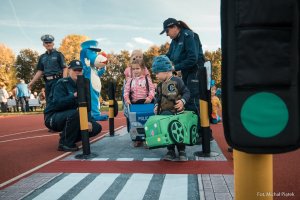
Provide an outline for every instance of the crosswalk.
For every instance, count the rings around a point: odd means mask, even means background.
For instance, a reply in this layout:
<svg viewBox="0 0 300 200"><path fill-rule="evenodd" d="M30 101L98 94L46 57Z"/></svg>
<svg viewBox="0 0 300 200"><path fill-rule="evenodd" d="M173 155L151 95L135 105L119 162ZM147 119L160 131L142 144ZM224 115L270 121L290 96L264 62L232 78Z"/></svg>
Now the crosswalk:
<svg viewBox="0 0 300 200"><path fill-rule="evenodd" d="M73 199L79 200L83 199L87 199L91 200L96 199L102 199L107 200L111 199L126 200L142 200L140 199L154 200L158 199L163 200L174 200L178 199L183 200L187 199L191 200L200 198L199 194L198 181L197 175L190 174L143 174L139 173L129 174L107 173L98 174L80 173L71 173L69 174L62 174L39 189L35 191L23 199L45 200L64 199L64 200Z"/></svg>

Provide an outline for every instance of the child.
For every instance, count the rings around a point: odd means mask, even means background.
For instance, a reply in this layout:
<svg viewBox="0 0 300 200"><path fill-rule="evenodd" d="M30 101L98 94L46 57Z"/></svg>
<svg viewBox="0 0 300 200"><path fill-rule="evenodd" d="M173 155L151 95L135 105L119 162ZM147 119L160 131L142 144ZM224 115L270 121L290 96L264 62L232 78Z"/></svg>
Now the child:
<svg viewBox="0 0 300 200"><path fill-rule="evenodd" d="M142 60L134 60L131 64L131 68L132 78L129 78L126 83L124 91L124 100L127 105L134 104L140 104L149 103L153 102L155 89L151 79L149 75L144 75L145 69L144 64ZM137 147L142 145L143 143L140 141L135 141L135 142L134 146Z"/></svg>
<svg viewBox="0 0 300 200"><path fill-rule="evenodd" d="M131 63L136 60L141 61L143 61L143 52L140 50L134 50L131 55L130 59L130 63ZM125 81L126 81L130 78L132 78L131 67L130 69L131 65L130 65L125 69L124 73L125 77ZM150 75L150 74L147 68L144 65L145 70L144 71L144 75Z"/></svg>
<svg viewBox="0 0 300 200"><path fill-rule="evenodd" d="M145 68L144 65L143 61L136 60L131 63L132 78L131 79L130 77L126 83L124 91L124 97L125 103L130 104L134 104L151 103L154 97L155 88L149 75L144 75ZM149 89L147 88L147 84L148 82Z"/></svg>
<svg viewBox="0 0 300 200"><path fill-rule="evenodd" d="M222 107L219 99L216 95L216 87L212 87L211 92L211 96L212 112L212 123L215 124L216 124L221 121L221 118L218 113L220 112Z"/></svg>
<svg viewBox="0 0 300 200"><path fill-rule="evenodd" d="M152 66L152 72L156 74L156 77L160 82L157 87L157 103L154 110L156 114L166 115L170 115L175 114L184 110L185 103L189 100L190 96L190 92L184 84L181 78L173 76L172 71L172 67L171 62L167 56L161 55L162 56L155 57ZM167 145L168 153L164 156L163 160L171 161L176 158L175 148L175 144ZM187 157L185 151L185 144L178 144L176 145L179 155L179 161L187 161Z"/></svg>

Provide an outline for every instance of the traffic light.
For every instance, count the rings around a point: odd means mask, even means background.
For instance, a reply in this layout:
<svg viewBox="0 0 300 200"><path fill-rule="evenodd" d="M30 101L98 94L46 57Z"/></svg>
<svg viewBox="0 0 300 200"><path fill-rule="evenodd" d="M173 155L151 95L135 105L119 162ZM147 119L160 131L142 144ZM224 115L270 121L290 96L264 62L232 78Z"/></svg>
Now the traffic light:
<svg viewBox="0 0 300 200"><path fill-rule="evenodd" d="M299 148L300 142L300 132L299 128L300 124L299 116L300 112L299 74L300 26L300 6L298 0L267 0L263 1L257 0L221 0L221 20L222 42L222 93L223 115L223 123L226 140L235 149L249 153L259 153L263 154L288 152Z"/></svg>

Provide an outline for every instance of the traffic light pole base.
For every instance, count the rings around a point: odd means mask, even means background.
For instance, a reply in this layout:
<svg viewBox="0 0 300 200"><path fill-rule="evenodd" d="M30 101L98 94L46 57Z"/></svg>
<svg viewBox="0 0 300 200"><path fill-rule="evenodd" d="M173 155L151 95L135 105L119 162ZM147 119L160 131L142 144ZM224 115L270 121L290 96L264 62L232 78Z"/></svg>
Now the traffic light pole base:
<svg viewBox="0 0 300 200"><path fill-rule="evenodd" d="M98 155L99 154L91 153L86 155L84 154L79 154L74 157L77 159L87 159L85 160L90 159L97 157Z"/></svg>
<svg viewBox="0 0 300 200"><path fill-rule="evenodd" d="M216 152L205 153L202 151L196 151L198 152L194 152L194 156L197 157L216 157L220 154Z"/></svg>

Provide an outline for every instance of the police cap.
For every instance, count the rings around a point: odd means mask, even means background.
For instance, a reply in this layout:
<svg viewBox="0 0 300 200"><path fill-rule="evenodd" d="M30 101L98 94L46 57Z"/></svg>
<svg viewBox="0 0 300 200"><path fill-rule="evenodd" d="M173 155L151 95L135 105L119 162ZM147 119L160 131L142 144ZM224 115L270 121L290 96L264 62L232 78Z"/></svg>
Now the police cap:
<svg viewBox="0 0 300 200"><path fill-rule="evenodd" d="M69 64L69 69L83 69L83 66L80 60L72 60Z"/></svg>
<svg viewBox="0 0 300 200"><path fill-rule="evenodd" d="M54 37L52 35L46 34L47 35L43 35L41 38L42 41L45 42L53 42L54 41Z"/></svg>
<svg viewBox="0 0 300 200"><path fill-rule="evenodd" d="M170 18L166 19L163 23L163 31L159 34L164 34L162 33L166 32L167 28L172 26L175 25L179 24L179 23L176 19L172 18Z"/></svg>

